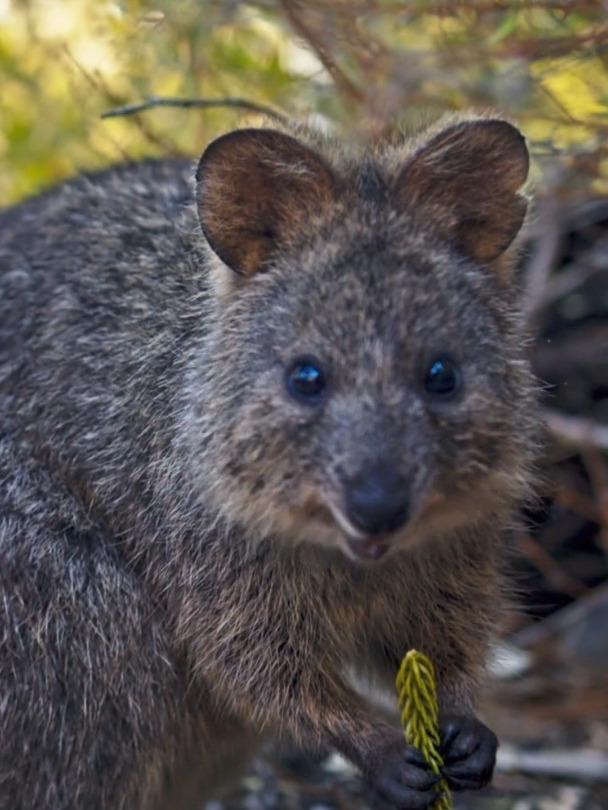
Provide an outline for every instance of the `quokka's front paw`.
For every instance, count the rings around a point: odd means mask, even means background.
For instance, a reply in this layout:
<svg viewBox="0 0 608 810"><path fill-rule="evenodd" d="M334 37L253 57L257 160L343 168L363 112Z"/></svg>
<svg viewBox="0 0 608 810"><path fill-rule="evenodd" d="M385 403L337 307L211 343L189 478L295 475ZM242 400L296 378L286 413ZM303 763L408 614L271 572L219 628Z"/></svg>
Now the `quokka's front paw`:
<svg viewBox="0 0 608 810"><path fill-rule="evenodd" d="M492 777L495 765L498 742L495 734L474 716L446 715L441 718L440 728L441 738L441 752L444 762L442 774L453 790L478 789L488 784Z"/></svg>
<svg viewBox="0 0 608 810"><path fill-rule="evenodd" d="M373 759L365 770L365 774L371 793L372 804L379 810L428 810L440 795L437 788L440 778L431 772L419 751L414 747L406 745L401 734L380 750L375 751Z"/></svg>

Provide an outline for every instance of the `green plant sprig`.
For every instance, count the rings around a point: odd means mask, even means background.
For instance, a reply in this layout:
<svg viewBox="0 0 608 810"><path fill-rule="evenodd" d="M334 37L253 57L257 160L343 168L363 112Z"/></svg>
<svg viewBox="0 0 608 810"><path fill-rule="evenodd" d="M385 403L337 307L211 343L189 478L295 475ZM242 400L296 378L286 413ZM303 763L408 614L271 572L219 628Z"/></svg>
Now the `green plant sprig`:
<svg viewBox="0 0 608 810"><path fill-rule="evenodd" d="M440 775L443 762L440 752L440 740L438 716L437 684L433 663L425 654L416 650L410 650L403 659L396 679L396 683L401 720L407 744L414 746L420 751L434 774ZM438 784L442 794L433 805L432 810L452 810L453 806L447 783L443 780Z"/></svg>

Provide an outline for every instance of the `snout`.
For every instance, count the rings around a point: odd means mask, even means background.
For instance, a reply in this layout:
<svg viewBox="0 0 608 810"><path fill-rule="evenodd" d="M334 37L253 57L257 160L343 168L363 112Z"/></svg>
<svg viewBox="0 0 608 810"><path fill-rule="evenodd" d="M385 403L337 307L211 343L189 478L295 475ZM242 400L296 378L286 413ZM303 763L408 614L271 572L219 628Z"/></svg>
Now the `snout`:
<svg viewBox="0 0 608 810"><path fill-rule="evenodd" d="M390 545L387 536L393 533L406 523L410 515L410 501L406 483L393 464L383 463L366 468L349 480L345 488L345 508L347 520L361 537L349 539L349 548L358 556L376 559L384 555Z"/></svg>

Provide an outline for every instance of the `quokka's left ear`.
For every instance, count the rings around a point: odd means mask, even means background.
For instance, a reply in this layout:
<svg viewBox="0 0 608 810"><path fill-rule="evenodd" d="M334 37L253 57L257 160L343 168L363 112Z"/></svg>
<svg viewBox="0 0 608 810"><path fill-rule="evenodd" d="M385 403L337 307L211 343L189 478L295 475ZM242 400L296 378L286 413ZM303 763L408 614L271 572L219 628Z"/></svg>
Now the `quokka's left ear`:
<svg viewBox="0 0 608 810"><path fill-rule="evenodd" d="M508 248L523 224L527 208L527 200L520 192L527 178L529 167L529 155L524 138L518 130L506 121L495 119L477 119L451 124L433 136L410 157L400 171L393 185L393 196L398 206L423 227L432 229L476 262L485 263L495 260Z"/></svg>

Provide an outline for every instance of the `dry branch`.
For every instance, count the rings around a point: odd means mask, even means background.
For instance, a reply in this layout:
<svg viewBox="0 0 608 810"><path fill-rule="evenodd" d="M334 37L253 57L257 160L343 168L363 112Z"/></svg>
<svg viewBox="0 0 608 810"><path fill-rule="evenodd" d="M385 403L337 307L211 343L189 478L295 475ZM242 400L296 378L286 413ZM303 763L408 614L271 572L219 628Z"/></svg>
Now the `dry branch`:
<svg viewBox="0 0 608 810"><path fill-rule="evenodd" d="M608 755L594 749L576 749L553 751L527 751L506 746L499 749L497 757L497 770L503 772L517 772L541 776L557 777L561 779L592 780L593 781L608 782Z"/></svg>
<svg viewBox="0 0 608 810"><path fill-rule="evenodd" d="M106 118L131 115L148 109L160 107L186 108L207 108L228 107L237 108L260 114L283 123L287 122L287 116L272 107L245 99L229 97L216 99L186 98L178 97L162 97L152 96L140 102L121 106L104 112L101 117Z"/></svg>
<svg viewBox="0 0 608 810"><path fill-rule="evenodd" d="M362 91L346 74L334 58L319 26L314 26L304 9L313 10L320 8L318 4L303 3L299 0L279 0L279 4L289 22L297 34L308 44L332 78L339 92L358 103L365 101L365 95Z"/></svg>
<svg viewBox="0 0 608 810"><path fill-rule="evenodd" d="M527 532L521 531L516 534L516 541L519 552L525 556L541 573L549 584L559 592L563 593L574 599L584 594L589 590L585 584L571 575L560 565L554 559L549 552L545 549Z"/></svg>
<svg viewBox="0 0 608 810"><path fill-rule="evenodd" d="M608 426L587 418L567 415L554 410L547 409L544 413L544 418L550 434L560 442L580 448L592 446L602 450L608 450Z"/></svg>

